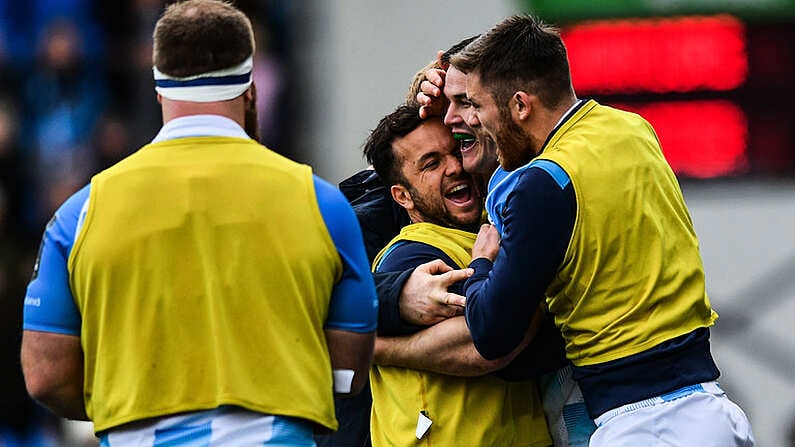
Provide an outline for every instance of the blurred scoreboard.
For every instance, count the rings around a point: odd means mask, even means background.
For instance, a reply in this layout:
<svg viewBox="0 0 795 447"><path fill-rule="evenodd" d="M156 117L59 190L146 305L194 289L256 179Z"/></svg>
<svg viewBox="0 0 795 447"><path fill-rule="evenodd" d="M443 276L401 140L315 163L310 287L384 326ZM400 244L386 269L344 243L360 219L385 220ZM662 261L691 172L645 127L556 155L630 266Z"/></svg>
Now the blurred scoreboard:
<svg viewBox="0 0 795 447"><path fill-rule="evenodd" d="M590 98L641 114L655 126L668 162L682 178L719 178L744 176L773 177L795 176L795 0L714 1L638 0L604 0L599 2L580 0L536 0L523 3L523 9L561 27L561 35L568 49L574 87L580 98Z"/></svg>

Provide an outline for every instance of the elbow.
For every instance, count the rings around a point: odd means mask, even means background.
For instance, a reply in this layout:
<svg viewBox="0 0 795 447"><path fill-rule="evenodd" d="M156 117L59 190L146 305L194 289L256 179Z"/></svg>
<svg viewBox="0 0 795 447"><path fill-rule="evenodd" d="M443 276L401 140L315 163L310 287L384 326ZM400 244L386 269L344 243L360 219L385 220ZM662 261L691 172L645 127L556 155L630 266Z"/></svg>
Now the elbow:
<svg viewBox="0 0 795 447"><path fill-rule="evenodd" d="M67 416L56 410L62 406L63 397L67 392L67 385L55 380L51 375L34 372L26 371L24 375L26 390L31 398L45 407L51 410L60 416Z"/></svg>
<svg viewBox="0 0 795 447"><path fill-rule="evenodd" d="M60 417L75 420L88 420L82 397L81 391L68 384L63 384L40 379L26 376L25 381L28 394L36 401L56 415Z"/></svg>
<svg viewBox="0 0 795 447"><path fill-rule="evenodd" d="M64 385L59 375L54 372L48 363L41 360L41 356L37 356L25 343L25 338L23 338L23 344L20 357L23 376L27 393L31 398L45 406L54 401L60 393Z"/></svg>
<svg viewBox="0 0 795 447"><path fill-rule="evenodd" d="M25 371L24 376L26 389L31 398L44 404L51 400L56 393L57 386L51 381L47 380L46 376L37 372Z"/></svg>

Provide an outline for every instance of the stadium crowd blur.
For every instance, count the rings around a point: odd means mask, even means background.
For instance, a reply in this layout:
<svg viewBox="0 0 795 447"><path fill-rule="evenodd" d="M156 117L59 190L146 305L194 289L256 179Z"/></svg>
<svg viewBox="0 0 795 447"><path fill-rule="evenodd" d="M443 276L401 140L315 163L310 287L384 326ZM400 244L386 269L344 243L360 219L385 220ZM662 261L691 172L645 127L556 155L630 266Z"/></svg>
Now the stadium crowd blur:
<svg viewBox="0 0 795 447"><path fill-rule="evenodd" d="M3 339L0 349L0 446L39 446L64 445L61 423L27 397L19 361L22 303L35 260L41 234L57 206L90 180L91 176L151 141L162 123L152 81L151 34L166 0L0 0L0 303L0 327ZM283 92L287 90L285 73L288 3L275 0L238 0L233 2L253 19L257 42L254 75L257 91L260 128L263 143L280 152L289 153L290 144L284 124Z"/></svg>

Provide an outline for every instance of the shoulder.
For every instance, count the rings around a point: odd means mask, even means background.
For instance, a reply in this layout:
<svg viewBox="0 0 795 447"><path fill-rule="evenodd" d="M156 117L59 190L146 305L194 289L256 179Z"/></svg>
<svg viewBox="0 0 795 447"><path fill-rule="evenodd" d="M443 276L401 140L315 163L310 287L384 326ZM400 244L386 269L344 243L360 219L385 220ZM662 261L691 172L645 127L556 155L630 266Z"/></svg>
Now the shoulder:
<svg viewBox="0 0 795 447"><path fill-rule="evenodd" d="M88 211L88 202L91 188L90 184L85 186L71 196L59 207L50 223L49 223L46 231L50 232L52 236L59 236L55 239L68 239L71 245L74 241Z"/></svg>
<svg viewBox="0 0 795 447"><path fill-rule="evenodd" d="M453 268L457 268L455 264L441 249L425 243L421 242L406 240L402 240L388 247L377 267L377 271L385 272L394 271L399 271L416 268L419 265L436 259L440 259Z"/></svg>
<svg viewBox="0 0 795 447"><path fill-rule="evenodd" d="M549 184L549 180L552 180L560 189L564 189L571 182L571 178L564 168L552 160L544 159L537 159L526 165L523 175L528 178L527 182L532 182L534 180L539 183Z"/></svg>
<svg viewBox="0 0 795 447"><path fill-rule="evenodd" d="M329 208L336 208L340 207L350 209L350 206L348 201L341 191L329 182L323 179L316 174L312 174L312 178L315 191L318 201L321 207L325 205Z"/></svg>
<svg viewBox="0 0 795 447"><path fill-rule="evenodd" d="M502 216L511 216L519 222L537 222L545 227L548 231L558 228L570 228L573 224L577 208L577 199L573 184L569 175L561 166L550 160L538 159L525 166L518 174L513 189L503 197Z"/></svg>
<svg viewBox="0 0 795 447"><path fill-rule="evenodd" d="M338 249L345 247L352 247L361 244L361 232L359 224L355 214L352 208L343 194L332 184L313 174L313 181L317 202L321 216L330 235Z"/></svg>

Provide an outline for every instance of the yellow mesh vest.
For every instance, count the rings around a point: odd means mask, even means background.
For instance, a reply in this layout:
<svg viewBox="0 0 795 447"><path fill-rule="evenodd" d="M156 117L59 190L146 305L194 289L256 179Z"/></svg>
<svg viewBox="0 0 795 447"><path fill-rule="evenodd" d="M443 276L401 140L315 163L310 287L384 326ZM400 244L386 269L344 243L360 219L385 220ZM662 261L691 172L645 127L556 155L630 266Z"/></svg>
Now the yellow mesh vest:
<svg viewBox="0 0 795 447"><path fill-rule="evenodd" d="M82 317L81 339L85 357L85 398L87 411L97 431L145 418L234 404L257 412L301 417L335 429L331 370L323 328L332 289L341 274L341 262L318 209L310 168L291 161L247 139L204 137L180 139L149 145L92 179L88 215L69 260L71 286Z"/></svg>
<svg viewBox="0 0 795 447"><path fill-rule="evenodd" d="M547 291L547 303L566 341L568 358L577 366L601 363L635 354L700 327L711 326L717 317L705 292L705 278L696 235L677 180L663 156L659 143L651 126L638 115L617 110L588 101L553 135L539 159L553 160L568 173L572 181L578 206L573 234L561 268Z"/></svg>
<svg viewBox="0 0 795 447"><path fill-rule="evenodd" d="M469 378L451 376L416 370L374 365L370 375L373 403L371 418L371 434L373 447L418 445L443 447L454 446L549 446L551 442L537 387L536 381L508 382L489 375ZM407 225L375 259L374 265L378 264L390 246L402 240L422 242L440 249L464 269L471 260L471 250L477 234L426 223ZM415 438L415 429L420 411L424 411L433 422L429 431L420 441Z"/></svg>

